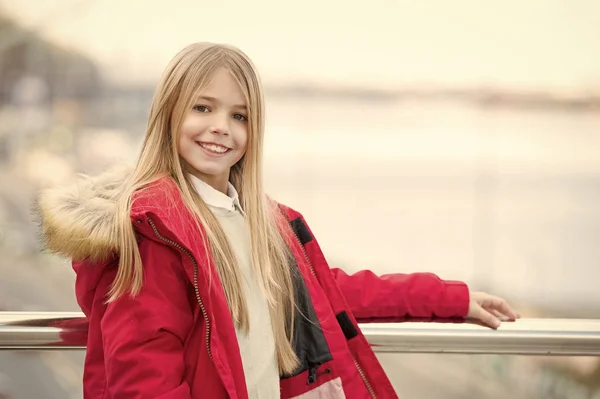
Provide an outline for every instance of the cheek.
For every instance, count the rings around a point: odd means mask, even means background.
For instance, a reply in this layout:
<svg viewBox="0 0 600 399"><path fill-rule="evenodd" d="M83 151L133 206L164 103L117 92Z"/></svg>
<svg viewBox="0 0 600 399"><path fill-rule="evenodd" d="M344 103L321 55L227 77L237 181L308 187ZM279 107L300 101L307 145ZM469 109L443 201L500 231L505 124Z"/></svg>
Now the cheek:
<svg viewBox="0 0 600 399"><path fill-rule="evenodd" d="M186 142L193 141L195 137L201 129L201 127L198 119L192 116L188 116L184 121L181 127L179 138L180 146L185 144Z"/></svg>
<svg viewBox="0 0 600 399"><path fill-rule="evenodd" d="M248 134L247 128L243 127L240 131L236 136L237 142L238 147L243 149L244 153L245 152L248 146L249 135Z"/></svg>
<svg viewBox="0 0 600 399"><path fill-rule="evenodd" d="M182 125L181 130L181 137L189 139L192 139L207 128L207 122L206 118L196 113L190 112L185 118Z"/></svg>
<svg viewBox="0 0 600 399"><path fill-rule="evenodd" d="M188 117L184 122L182 125L180 133L180 139L183 140L189 140L194 135L197 130L197 123L194 122L193 118Z"/></svg>
<svg viewBox="0 0 600 399"><path fill-rule="evenodd" d="M194 143L193 138L195 136L194 131L189 125L184 123L180 131L179 136L177 140L177 145L178 151L180 155L184 155L185 153L189 152Z"/></svg>

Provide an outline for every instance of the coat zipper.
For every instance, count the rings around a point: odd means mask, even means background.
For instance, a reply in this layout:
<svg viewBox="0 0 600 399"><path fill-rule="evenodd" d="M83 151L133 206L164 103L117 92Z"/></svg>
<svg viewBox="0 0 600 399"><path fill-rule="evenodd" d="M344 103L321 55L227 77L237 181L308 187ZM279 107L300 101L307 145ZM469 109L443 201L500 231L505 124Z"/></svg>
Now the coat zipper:
<svg viewBox="0 0 600 399"><path fill-rule="evenodd" d="M205 342L210 360L214 362L210 346L210 323L206 309L200 296L198 284L198 264L192 254L186 249L179 244L161 235L153 221L148 218L148 222L152 228L156 236L162 241L174 247L187 256L192 262L194 266L193 275L193 282L196 299L201 309L205 321L206 327Z"/></svg>
<svg viewBox="0 0 600 399"><path fill-rule="evenodd" d="M368 381L362 369L354 355L351 353L352 358L356 367L368 390L372 399L376 399L376 395L372 387Z"/></svg>
<svg viewBox="0 0 600 399"><path fill-rule="evenodd" d="M292 231L297 242L302 250L304 257L309 267L312 274L316 277L316 274L314 269L306 252L304 246L301 242L298 236L292 227ZM291 228L291 223L290 226Z"/></svg>
<svg viewBox="0 0 600 399"><path fill-rule="evenodd" d="M354 355L350 352L355 365L365 385L369 392L372 399L376 399L376 395L372 387L367 379L365 374ZM311 273L316 277L316 273L315 272L311 262L307 254L304 246L301 242L298 236L294 230L290 222L290 226L295 238L299 245L308 264L310 268Z"/></svg>

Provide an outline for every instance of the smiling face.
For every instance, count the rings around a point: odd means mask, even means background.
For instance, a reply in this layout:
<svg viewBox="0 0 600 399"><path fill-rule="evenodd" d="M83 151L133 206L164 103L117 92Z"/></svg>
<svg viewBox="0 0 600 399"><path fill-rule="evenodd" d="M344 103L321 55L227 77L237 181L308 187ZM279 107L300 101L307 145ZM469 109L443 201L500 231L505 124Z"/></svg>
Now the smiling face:
<svg viewBox="0 0 600 399"><path fill-rule="evenodd" d="M246 99L240 86L231 73L226 68L219 68L214 73L208 84L200 91L194 104L185 117L179 137L178 152L191 173L217 190L226 193L230 170L245 154L248 140L248 120Z"/></svg>

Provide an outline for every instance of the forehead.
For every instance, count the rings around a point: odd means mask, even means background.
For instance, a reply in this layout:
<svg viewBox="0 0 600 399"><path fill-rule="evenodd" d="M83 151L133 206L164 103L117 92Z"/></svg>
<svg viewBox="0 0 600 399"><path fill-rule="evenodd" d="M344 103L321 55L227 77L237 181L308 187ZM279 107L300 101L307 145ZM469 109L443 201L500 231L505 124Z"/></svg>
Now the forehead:
<svg viewBox="0 0 600 399"><path fill-rule="evenodd" d="M212 75L205 86L200 88L197 93L198 97L210 98L223 103L246 106L246 97L239 83L230 71L225 68L218 68Z"/></svg>

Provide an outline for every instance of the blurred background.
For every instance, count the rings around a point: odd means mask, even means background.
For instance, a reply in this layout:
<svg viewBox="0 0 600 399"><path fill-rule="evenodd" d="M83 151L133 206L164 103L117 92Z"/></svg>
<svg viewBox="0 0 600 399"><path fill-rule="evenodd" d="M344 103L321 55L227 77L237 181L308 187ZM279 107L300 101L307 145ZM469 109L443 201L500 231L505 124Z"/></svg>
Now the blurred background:
<svg viewBox="0 0 600 399"><path fill-rule="evenodd" d="M267 90L266 180L271 195L305 214L332 265L353 272L367 267L379 273L429 271L508 298L527 317L600 318L600 27L600 3L595 0L508 0L493 3L470 0L372 0L366 3L337 0L291 3L268 0L211 2L132 0L0 0L0 307L4 310L78 310L73 291L74 276L67 261L41 253L31 207L37 189L63 182L80 172L96 174L115 162L135 160L141 142L152 95L163 68L181 47L196 41L228 42L244 49L259 67ZM600 398L600 365L597 358L387 354L379 356L402 398ZM0 352L0 398L81 398L82 352Z"/></svg>

